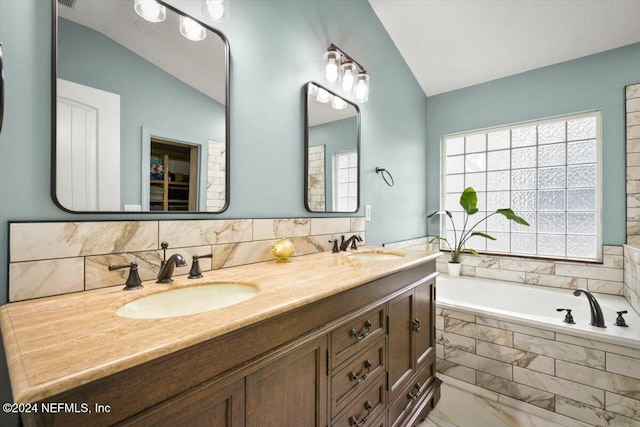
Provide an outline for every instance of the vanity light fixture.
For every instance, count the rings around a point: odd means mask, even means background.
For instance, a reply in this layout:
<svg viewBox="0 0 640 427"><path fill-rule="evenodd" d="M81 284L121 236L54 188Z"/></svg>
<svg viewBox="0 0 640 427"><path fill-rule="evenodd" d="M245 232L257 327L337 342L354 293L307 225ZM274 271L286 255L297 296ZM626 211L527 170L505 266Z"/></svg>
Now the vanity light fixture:
<svg viewBox="0 0 640 427"><path fill-rule="evenodd" d="M204 28L194 20L188 17L181 15L179 20L180 24L179 25L180 33L186 38L193 41L200 41L206 38L206 32Z"/></svg>
<svg viewBox="0 0 640 427"><path fill-rule="evenodd" d="M134 9L138 15L147 21L156 23L164 21L166 17L166 7L153 0L134 0Z"/></svg>
<svg viewBox="0 0 640 427"><path fill-rule="evenodd" d="M324 80L328 85L337 86L341 94L360 103L364 103L368 101L369 91L369 77L363 66L335 45L331 44L324 55Z"/></svg>
<svg viewBox="0 0 640 427"><path fill-rule="evenodd" d="M214 22L221 22L226 21L229 15L229 0L205 0L202 10L205 16L210 20Z"/></svg>
<svg viewBox="0 0 640 427"><path fill-rule="evenodd" d="M346 108L348 103L341 98L336 96L333 96L332 103L332 108L337 110L341 110Z"/></svg>

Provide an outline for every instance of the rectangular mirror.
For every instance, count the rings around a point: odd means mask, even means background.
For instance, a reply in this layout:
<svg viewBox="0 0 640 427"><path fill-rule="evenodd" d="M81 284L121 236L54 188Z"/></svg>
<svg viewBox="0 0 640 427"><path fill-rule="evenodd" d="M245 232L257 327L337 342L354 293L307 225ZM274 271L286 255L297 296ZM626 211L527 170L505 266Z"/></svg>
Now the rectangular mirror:
<svg viewBox="0 0 640 427"><path fill-rule="evenodd" d="M160 1L156 5L164 8L164 19L154 23L140 16L134 9L134 1L76 0L53 0L52 87L52 198L63 210L75 212L112 212L135 211L158 212L223 212L228 204L229 170L229 47L225 36L219 31L195 19L184 21L184 13Z"/></svg>
<svg viewBox="0 0 640 427"><path fill-rule="evenodd" d="M357 212L359 205L360 111L358 106L328 89L314 82L309 82L304 87L305 108L305 208L311 212Z"/></svg>

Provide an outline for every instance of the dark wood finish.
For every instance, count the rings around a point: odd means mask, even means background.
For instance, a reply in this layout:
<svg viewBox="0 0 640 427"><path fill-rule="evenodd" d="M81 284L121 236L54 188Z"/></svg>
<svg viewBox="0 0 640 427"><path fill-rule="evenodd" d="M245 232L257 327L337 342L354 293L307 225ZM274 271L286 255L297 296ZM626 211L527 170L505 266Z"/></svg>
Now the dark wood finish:
<svg viewBox="0 0 640 427"><path fill-rule="evenodd" d="M138 426L147 425L173 427L178 426L237 427L245 427L245 383L244 378L212 382L198 387L153 408L121 424L123 426Z"/></svg>
<svg viewBox="0 0 640 427"><path fill-rule="evenodd" d="M332 333L353 324L354 320L372 312L376 313L389 302L400 296L415 294L412 289L435 271L435 259L371 282L207 341L89 383L46 399L47 402L59 402L75 404L85 402L92 408L96 403L110 405L111 411L106 413L79 414L70 412L51 414L23 414L24 425L91 425L96 427L116 424L135 416L143 416L148 408L161 409L164 402L172 406L174 398L183 399L200 386L232 376L236 379L248 377L263 369L262 374L274 379L265 373L274 367L266 368L289 352L296 353L302 347L310 351L299 362L315 356L317 364L324 360L323 381L327 382L329 375L326 359L330 358L331 368L335 371L341 368L330 354L319 355L317 346L303 347L317 339L324 342L325 349ZM389 329L387 360L399 350L397 337ZM350 357L368 346L358 347L348 351ZM403 308L404 317L408 323L412 316L406 316L406 303ZM319 396L327 400L328 386ZM302 366L295 364L285 369L293 371ZM424 326L428 330L433 329L433 320ZM211 395L220 397L217 391L212 385ZM283 408L275 405L273 411L284 412ZM319 409L317 416L327 417L328 410L323 414ZM198 402L196 394L187 399ZM413 299L419 300L422 294L418 293ZM354 327L361 327L361 323L356 322ZM255 391L246 390L247 396ZM377 336L384 337L384 330ZM405 375L408 381L412 375Z"/></svg>
<svg viewBox="0 0 640 427"><path fill-rule="evenodd" d="M411 327L411 321L413 320L414 290L412 289L389 302L389 317L388 321L389 337L389 362L388 366L389 386L389 398L392 402L405 386L406 381L408 381L415 371L415 363L413 355L413 348L414 342Z"/></svg>
<svg viewBox="0 0 640 427"><path fill-rule="evenodd" d="M389 410L390 427L406 427L414 424L408 420L412 418L417 419L434 392L436 383L435 372L433 368L433 362L423 367L413 379L402 389L399 397L391 406Z"/></svg>
<svg viewBox="0 0 640 427"><path fill-rule="evenodd" d="M336 366L340 365L350 358L356 353L380 337L386 334L385 324L386 311L384 305L380 305L369 311L350 320L331 333L331 356L333 365Z"/></svg>
<svg viewBox="0 0 640 427"><path fill-rule="evenodd" d="M327 337L323 336L295 350L291 351L246 377L246 427L316 426L321 427L326 425L327 409L326 401L327 389Z"/></svg>
<svg viewBox="0 0 640 427"><path fill-rule="evenodd" d="M435 351L435 281L434 277L425 283L415 288L414 300L415 306L415 317L420 323L420 330L415 332L415 359L418 365L422 365L430 353Z"/></svg>
<svg viewBox="0 0 640 427"><path fill-rule="evenodd" d="M332 420L331 427L351 427L355 426L364 427L368 427L372 425L379 415L384 413L386 409L385 404L386 382L384 376L379 376L374 383L372 383L368 390L356 397L348 407Z"/></svg>
<svg viewBox="0 0 640 427"><path fill-rule="evenodd" d="M354 397L365 389L380 375L386 373L386 337L382 337L370 346L352 358L351 361L332 375L331 384L331 410L332 414L336 414L342 410Z"/></svg>

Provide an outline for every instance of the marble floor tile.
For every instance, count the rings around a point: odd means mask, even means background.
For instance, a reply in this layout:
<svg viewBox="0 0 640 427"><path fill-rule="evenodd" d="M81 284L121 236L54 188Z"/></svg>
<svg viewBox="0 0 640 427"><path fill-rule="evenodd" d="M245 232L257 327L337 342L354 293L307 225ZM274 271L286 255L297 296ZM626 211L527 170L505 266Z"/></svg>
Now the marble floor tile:
<svg viewBox="0 0 640 427"><path fill-rule="evenodd" d="M441 390L441 398L438 404L430 413L426 420L416 427L562 427L561 425L528 413L482 397L444 383Z"/></svg>

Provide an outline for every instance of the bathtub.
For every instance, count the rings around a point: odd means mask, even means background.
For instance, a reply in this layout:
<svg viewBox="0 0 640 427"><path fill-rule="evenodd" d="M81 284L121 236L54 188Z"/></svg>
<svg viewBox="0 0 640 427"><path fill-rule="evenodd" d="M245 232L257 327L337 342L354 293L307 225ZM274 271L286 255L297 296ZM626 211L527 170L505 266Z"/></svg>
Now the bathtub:
<svg viewBox="0 0 640 427"><path fill-rule="evenodd" d="M454 278L441 274L437 279L436 303L439 308L454 310L476 315L492 317L505 321L589 339L595 339L602 342L640 349L640 317L622 296L595 294L603 313L607 328L590 327L590 313L588 300L585 295L573 296L573 290L560 289L463 276ZM616 311L628 310L624 316L629 328L613 326L617 316ZM576 324L563 323L565 312L556 312L557 308L570 308Z"/></svg>

